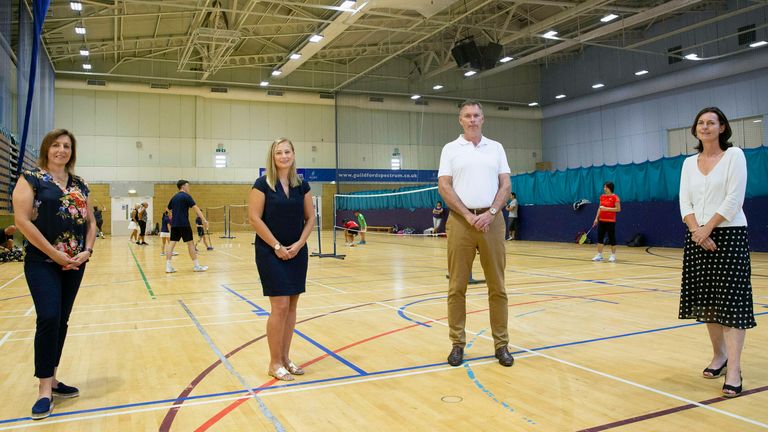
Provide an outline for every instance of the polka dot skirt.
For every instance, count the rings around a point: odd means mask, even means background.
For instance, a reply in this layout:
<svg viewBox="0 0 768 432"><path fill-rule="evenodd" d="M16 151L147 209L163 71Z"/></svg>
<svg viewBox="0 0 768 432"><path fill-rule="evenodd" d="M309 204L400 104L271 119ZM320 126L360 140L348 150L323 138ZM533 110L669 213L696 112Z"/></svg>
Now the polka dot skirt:
<svg viewBox="0 0 768 432"><path fill-rule="evenodd" d="M755 327L751 282L751 270L747 231L747 227L723 227L714 229L710 237L718 247L714 252L706 251L692 241L690 232L686 233L684 252L679 315L679 319L695 319L700 322L715 323L734 328L745 329Z"/></svg>

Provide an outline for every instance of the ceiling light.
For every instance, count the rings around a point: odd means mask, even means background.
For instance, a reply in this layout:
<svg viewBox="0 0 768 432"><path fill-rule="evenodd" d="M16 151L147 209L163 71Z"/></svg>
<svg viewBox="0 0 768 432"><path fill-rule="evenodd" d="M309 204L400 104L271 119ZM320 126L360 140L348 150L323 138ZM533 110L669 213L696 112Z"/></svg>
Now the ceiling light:
<svg viewBox="0 0 768 432"><path fill-rule="evenodd" d="M474 75L478 72L471 70L470 70L464 73L465 78L466 77L469 77Z"/></svg>
<svg viewBox="0 0 768 432"><path fill-rule="evenodd" d="M591 86L593 87L591 88L596 89L604 87L604 84L602 83L597 83Z"/></svg>
<svg viewBox="0 0 768 432"><path fill-rule="evenodd" d="M768 42L766 41L757 41L759 42L755 42L749 45L750 47L754 48L766 45Z"/></svg>
<svg viewBox="0 0 768 432"><path fill-rule="evenodd" d="M274 70L271 73L272 76L278 76L282 74L282 71L278 69Z"/></svg>
<svg viewBox="0 0 768 432"><path fill-rule="evenodd" d="M421 96L417 94L416 94L409 97L413 100L416 100L420 98L421 98Z"/></svg>
<svg viewBox="0 0 768 432"><path fill-rule="evenodd" d="M315 43L320 42L324 37L323 35L317 34L312 34L314 35L310 36L309 41Z"/></svg>
<svg viewBox="0 0 768 432"><path fill-rule="evenodd" d="M551 30L542 35L542 37L550 39L558 39L554 36L557 35L558 33L559 32L552 30Z"/></svg>
<svg viewBox="0 0 768 432"><path fill-rule="evenodd" d="M81 25L77 25L74 29L76 33L81 35L86 34L86 28Z"/></svg>
<svg viewBox="0 0 768 432"><path fill-rule="evenodd" d="M752 123L758 123L762 122L762 119L757 119L752 121L754 122Z"/></svg>
<svg viewBox="0 0 768 432"><path fill-rule="evenodd" d="M340 7L341 9L349 11L354 11L354 7L356 3L356 1L350 0L346 0L348 1L343 1Z"/></svg>
<svg viewBox="0 0 768 432"><path fill-rule="evenodd" d="M82 66L84 70L91 70L92 68L91 64L87 63L83 64Z"/></svg>
<svg viewBox="0 0 768 432"><path fill-rule="evenodd" d="M634 73L636 74L634 75L639 76L644 75L650 72L646 70L641 70Z"/></svg>
<svg viewBox="0 0 768 432"><path fill-rule="evenodd" d="M557 99L561 99L566 97L566 95L564 94L560 94L554 97Z"/></svg>
<svg viewBox="0 0 768 432"><path fill-rule="evenodd" d="M444 86L440 84L436 84L438 85L433 86L433 90L439 90L443 88L444 88Z"/></svg>
<svg viewBox="0 0 768 432"><path fill-rule="evenodd" d="M78 1L72 1L71 3L70 1L70 6L71 10L76 11L81 11L82 9L82 3Z"/></svg>
<svg viewBox="0 0 768 432"><path fill-rule="evenodd" d="M296 60L302 57L300 53L293 53L288 57L292 60Z"/></svg>
<svg viewBox="0 0 768 432"><path fill-rule="evenodd" d="M261 81L260 84L260 86L265 87L269 85L269 82L267 81Z"/></svg>
<svg viewBox="0 0 768 432"><path fill-rule="evenodd" d="M614 14L610 13L612 14L609 14L600 19L600 21L606 23L611 21L619 17L618 15Z"/></svg>
<svg viewBox="0 0 768 432"><path fill-rule="evenodd" d="M539 102L532 102L527 105L530 107L532 107L540 105L537 103Z"/></svg>
<svg viewBox="0 0 768 432"><path fill-rule="evenodd" d="M89 54L89 50L84 48L82 48L79 50L79 54L82 56L88 56Z"/></svg>
<svg viewBox="0 0 768 432"><path fill-rule="evenodd" d="M699 58L697 54L693 53L692 53L684 56L685 59L695 61L701 60L703 59Z"/></svg>
<svg viewBox="0 0 768 432"><path fill-rule="evenodd" d="M129 189L128 192L130 194L135 194L138 192L134 189Z"/></svg>
<svg viewBox="0 0 768 432"><path fill-rule="evenodd" d="M501 63L506 63L514 59L510 56L505 56L498 61Z"/></svg>

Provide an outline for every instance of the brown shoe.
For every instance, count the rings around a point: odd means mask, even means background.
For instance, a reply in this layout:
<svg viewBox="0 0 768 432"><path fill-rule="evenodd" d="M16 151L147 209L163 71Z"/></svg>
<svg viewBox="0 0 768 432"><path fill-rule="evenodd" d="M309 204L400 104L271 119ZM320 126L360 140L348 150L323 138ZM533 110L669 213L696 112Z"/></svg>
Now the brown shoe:
<svg viewBox="0 0 768 432"><path fill-rule="evenodd" d="M458 345L454 345L447 359L448 364L455 367L461 365L463 360L463 354L464 348Z"/></svg>
<svg viewBox="0 0 768 432"><path fill-rule="evenodd" d="M508 350L506 346L496 349L495 356L499 361L499 364L506 367L510 367L514 364L514 359L512 355Z"/></svg>

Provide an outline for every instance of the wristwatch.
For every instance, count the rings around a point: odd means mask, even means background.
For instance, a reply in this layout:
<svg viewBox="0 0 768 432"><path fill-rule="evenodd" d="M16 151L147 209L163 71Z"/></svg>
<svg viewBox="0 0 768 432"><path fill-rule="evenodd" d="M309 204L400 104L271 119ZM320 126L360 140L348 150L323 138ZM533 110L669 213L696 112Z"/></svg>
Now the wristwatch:
<svg viewBox="0 0 768 432"><path fill-rule="evenodd" d="M280 242L279 242L274 245L274 249L277 251L281 249L282 246L281 246Z"/></svg>
<svg viewBox="0 0 768 432"><path fill-rule="evenodd" d="M85 248L85 252L86 251L90 253L90 256L94 255L93 254L93 249L91 248Z"/></svg>
<svg viewBox="0 0 768 432"><path fill-rule="evenodd" d="M491 207L490 206L489 211L492 216L495 216L498 212L497 208Z"/></svg>

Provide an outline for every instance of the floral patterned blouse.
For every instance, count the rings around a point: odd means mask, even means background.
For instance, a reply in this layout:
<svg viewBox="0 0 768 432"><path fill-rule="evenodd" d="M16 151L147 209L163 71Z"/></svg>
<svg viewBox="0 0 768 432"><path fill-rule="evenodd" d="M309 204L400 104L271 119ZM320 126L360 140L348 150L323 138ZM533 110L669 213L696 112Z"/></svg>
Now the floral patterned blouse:
<svg viewBox="0 0 768 432"><path fill-rule="evenodd" d="M73 258L84 249L87 226L88 207L86 199L89 193L88 185L82 178L70 174L66 188L62 188L49 173L38 168L31 171L24 171L23 175L34 191L34 201L31 221L48 241L58 250L65 252ZM28 242L25 241L26 259L33 261L52 261L47 255Z"/></svg>

